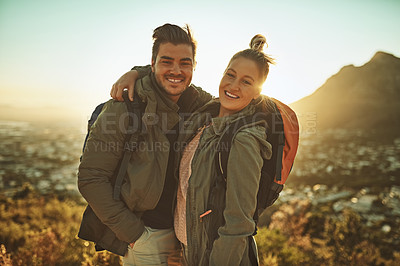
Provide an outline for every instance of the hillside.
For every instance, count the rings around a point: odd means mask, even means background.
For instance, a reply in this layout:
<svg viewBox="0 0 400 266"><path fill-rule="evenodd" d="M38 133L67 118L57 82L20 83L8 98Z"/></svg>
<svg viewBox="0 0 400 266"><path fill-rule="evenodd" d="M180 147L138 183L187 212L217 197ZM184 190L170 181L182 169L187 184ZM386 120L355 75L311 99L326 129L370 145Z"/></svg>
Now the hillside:
<svg viewBox="0 0 400 266"><path fill-rule="evenodd" d="M305 128L315 123L318 130L341 128L348 129L366 129L381 128L389 131L400 130L400 59L390 54L383 52L377 52L370 61L359 67L352 65L345 66L336 74L331 77L317 90L311 95L299 100L291 105L298 114L301 125Z"/></svg>

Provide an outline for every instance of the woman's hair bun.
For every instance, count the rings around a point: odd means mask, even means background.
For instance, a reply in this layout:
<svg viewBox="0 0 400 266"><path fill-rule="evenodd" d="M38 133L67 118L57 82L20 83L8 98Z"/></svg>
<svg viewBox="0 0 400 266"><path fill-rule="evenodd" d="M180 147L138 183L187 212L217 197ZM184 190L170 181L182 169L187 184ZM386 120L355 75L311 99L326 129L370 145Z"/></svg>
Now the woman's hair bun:
<svg viewBox="0 0 400 266"><path fill-rule="evenodd" d="M266 37L260 34L256 34L251 40L250 44L250 48L259 52L263 52L264 45L265 45L266 43L268 48L268 44L266 42Z"/></svg>

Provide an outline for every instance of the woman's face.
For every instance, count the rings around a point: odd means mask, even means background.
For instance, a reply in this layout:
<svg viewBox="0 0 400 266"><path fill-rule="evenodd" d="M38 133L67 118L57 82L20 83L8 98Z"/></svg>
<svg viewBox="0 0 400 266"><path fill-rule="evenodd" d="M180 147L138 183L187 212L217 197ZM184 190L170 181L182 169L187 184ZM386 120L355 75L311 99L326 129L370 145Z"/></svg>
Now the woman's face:
<svg viewBox="0 0 400 266"><path fill-rule="evenodd" d="M225 71L220 83L219 90L219 95L221 106L219 116L223 116L230 115L239 111L246 107L250 103L252 99L256 99L260 95L261 87L263 82L256 63L252 60L243 57L239 57L230 63Z"/></svg>

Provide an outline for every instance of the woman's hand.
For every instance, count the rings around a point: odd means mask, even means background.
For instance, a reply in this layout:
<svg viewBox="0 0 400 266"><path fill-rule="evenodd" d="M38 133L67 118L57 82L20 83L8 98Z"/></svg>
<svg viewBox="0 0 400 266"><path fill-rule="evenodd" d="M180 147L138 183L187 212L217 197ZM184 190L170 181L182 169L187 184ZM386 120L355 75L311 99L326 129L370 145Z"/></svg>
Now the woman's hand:
<svg viewBox="0 0 400 266"><path fill-rule="evenodd" d="M114 99L119 101L123 101L123 99L122 95L124 90L127 89L128 91L129 98L132 102L133 101L134 89L134 85L138 77L138 72L135 70L131 70L123 75L114 83L110 92L110 96Z"/></svg>

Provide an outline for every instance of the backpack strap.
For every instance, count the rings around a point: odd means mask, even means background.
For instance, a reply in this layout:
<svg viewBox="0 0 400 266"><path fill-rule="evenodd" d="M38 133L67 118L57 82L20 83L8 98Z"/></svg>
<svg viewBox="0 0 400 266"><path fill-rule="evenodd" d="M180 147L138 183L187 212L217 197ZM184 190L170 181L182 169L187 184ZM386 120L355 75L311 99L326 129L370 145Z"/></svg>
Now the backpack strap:
<svg viewBox="0 0 400 266"><path fill-rule="evenodd" d="M266 129L267 141L270 137L270 134L277 134L278 142L277 152L276 169L282 169L282 160L283 152L285 144L285 139L283 126L282 119L279 112L272 114L265 114L254 116L248 116L244 118L229 126L227 130L223 134L218 145L218 156L216 157L217 161L217 171L224 177L225 181L227 177L227 167L229 155L232 144L233 138L239 129L248 124L260 121L264 121L267 125ZM281 175L280 171L276 171L276 176L280 181ZM264 158L264 162L266 161Z"/></svg>
<svg viewBox="0 0 400 266"><path fill-rule="evenodd" d="M265 120L264 116L258 116L254 118L253 116L247 116L228 126L226 130L224 131L222 136L218 144L217 149L218 152L216 157L217 163L217 171L224 179L226 182L227 174L227 167L229 155L234 137L240 128L253 122L257 122L263 120Z"/></svg>
<svg viewBox="0 0 400 266"><path fill-rule="evenodd" d="M121 187L127 170L128 164L133 152L135 152L137 148L137 145L129 145L132 140L136 143L138 142L138 134L134 134L137 132L139 133L142 132L142 117L144 109L144 105L141 101L138 95L135 92L134 101L130 102L127 91L124 91L123 95L124 101L127 107L128 111L128 116L129 122L128 126L127 133L124 140L124 152L114 184L113 197L114 200L119 200L120 197ZM135 129L135 127L134 118L137 119L137 125Z"/></svg>
<svg viewBox="0 0 400 266"><path fill-rule="evenodd" d="M83 154L88 139L91 126L92 126L101 112L105 104L105 102L100 104L99 104L92 113L90 118L88 121L87 130L87 134L86 134L82 149L82 154ZM82 155L80 157L80 162L82 159Z"/></svg>
<svg viewBox="0 0 400 266"><path fill-rule="evenodd" d="M277 181L281 181L282 177L282 173L280 169L282 169L282 162L283 154L285 143L285 138L283 124L282 127L282 132L278 132L278 140L277 155L276 168L276 172L275 177Z"/></svg>

